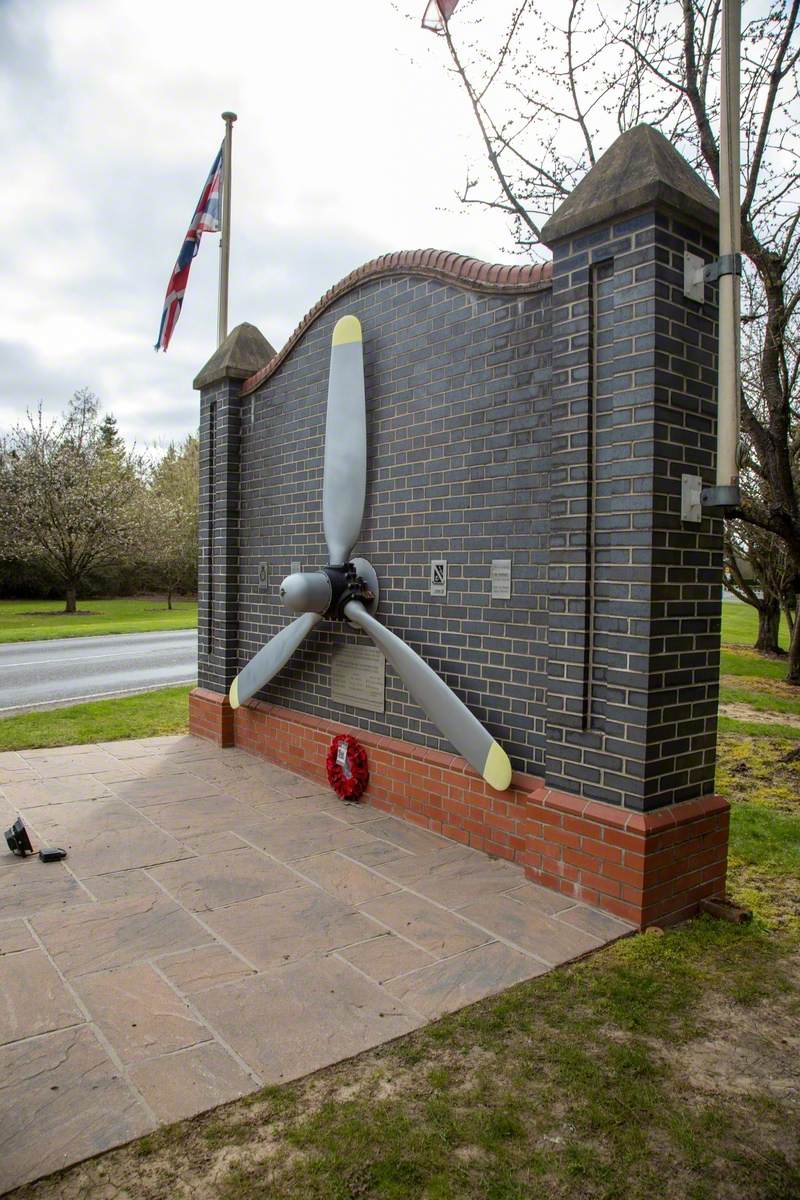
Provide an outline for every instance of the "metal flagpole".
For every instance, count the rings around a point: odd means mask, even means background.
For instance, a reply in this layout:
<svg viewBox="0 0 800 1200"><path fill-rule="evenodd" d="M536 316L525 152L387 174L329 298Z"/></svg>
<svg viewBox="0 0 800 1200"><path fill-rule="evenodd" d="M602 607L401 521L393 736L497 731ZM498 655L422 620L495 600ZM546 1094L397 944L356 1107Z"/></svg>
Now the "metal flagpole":
<svg viewBox="0 0 800 1200"><path fill-rule="evenodd" d="M737 455L739 439L740 404L740 285L741 263L740 197L740 78L741 0L724 0L722 35L720 147L719 346L718 407L718 428L715 503L723 508L740 504Z"/></svg>
<svg viewBox="0 0 800 1200"><path fill-rule="evenodd" d="M217 336L219 345L227 337L229 268L230 258L230 226L232 179L231 171L232 165L232 126L238 115L227 111L221 114L225 124L225 132L223 157L222 208L218 305L218 325Z"/></svg>

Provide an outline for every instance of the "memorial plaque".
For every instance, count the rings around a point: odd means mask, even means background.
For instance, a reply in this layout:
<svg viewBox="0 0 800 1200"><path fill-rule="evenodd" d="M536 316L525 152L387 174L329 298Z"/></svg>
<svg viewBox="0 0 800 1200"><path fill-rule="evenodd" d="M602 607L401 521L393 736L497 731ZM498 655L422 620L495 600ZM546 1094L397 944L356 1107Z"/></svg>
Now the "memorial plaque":
<svg viewBox="0 0 800 1200"><path fill-rule="evenodd" d="M511 571L512 563L510 559L491 560L491 593L492 599L511 599Z"/></svg>
<svg viewBox="0 0 800 1200"><path fill-rule="evenodd" d="M330 689L331 699L339 703L382 713L385 709L385 658L378 648L359 644L348 644L335 649L332 656Z"/></svg>
<svg viewBox="0 0 800 1200"><path fill-rule="evenodd" d="M430 595L435 596L446 596L447 592L447 564L446 560L432 560L430 570Z"/></svg>

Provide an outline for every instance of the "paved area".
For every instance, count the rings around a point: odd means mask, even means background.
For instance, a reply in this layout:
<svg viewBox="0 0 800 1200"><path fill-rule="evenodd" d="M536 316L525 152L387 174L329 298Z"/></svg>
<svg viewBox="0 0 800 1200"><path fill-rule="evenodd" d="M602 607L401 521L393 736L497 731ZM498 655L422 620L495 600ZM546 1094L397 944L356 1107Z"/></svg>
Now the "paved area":
<svg viewBox="0 0 800 1200"><path fill-rule="evenodd" d="M0 716L91 699L123 695L196 681L197 671L197 631L187 630L138 634L72 638L13 643L0 645Z"/></svg>
<svg viewBox="0 0 800 1200"><path fill-rule="evenodd" d="M50 865L0 852L0 1192L152 1130L268 1085L292 1079L357 1053L602 945L629 929L611 917L526 882L520 868L457 845L364 805L344 804L328 790L236 750L220 750L192 737L176 737L0 755L0 813L4 829L20 811L36 843L63 844L70 852L65 862Z"/></svg>

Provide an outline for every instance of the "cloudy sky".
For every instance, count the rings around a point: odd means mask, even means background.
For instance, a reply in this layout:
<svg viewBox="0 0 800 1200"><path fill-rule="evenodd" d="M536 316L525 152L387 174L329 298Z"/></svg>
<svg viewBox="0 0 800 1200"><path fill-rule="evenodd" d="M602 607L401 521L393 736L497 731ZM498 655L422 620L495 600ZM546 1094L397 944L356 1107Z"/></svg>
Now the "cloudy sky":
<svg viewBox="0 0 800 1200"><path fill-rule="evenodd" d="M145 444L181 436L196 426L198 406L191 379L215 347L218 236L206 235L194 267L180 322L167 355L153 353L167 279L223 131L220 111L231 108L240 116L235 127L230 324L252 321L278 348L320 294L354 267L382 252L433 245L499 261L510 259L508 231L500 217L474 208L462 211L453 195L479 149L462 93L446 70L446 46L418 26L425 0L287 0L193 0L0 0L0 109L5 181L0 216L0 430L6 429L40 401L55 414L76 388L88 386L117 417L124 434ZM492 0L498 17L506 18L511 4Z"/></svg>

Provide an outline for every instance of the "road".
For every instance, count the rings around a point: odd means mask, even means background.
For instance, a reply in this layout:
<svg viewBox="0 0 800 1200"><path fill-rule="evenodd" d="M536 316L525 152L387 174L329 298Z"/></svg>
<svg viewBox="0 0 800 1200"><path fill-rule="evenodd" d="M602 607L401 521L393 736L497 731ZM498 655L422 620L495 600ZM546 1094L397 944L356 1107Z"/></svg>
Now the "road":
<svg viewBox="0 0 800 1200"><path fill-rule="evenodd" d="M93 699L132 694L157 688L195 682L197 672L197 632L193 629L126 635L111 635L0 644L0 716Z"/></svg>

